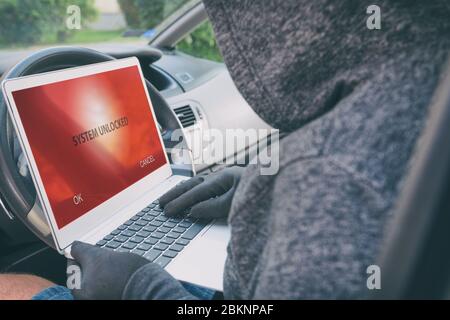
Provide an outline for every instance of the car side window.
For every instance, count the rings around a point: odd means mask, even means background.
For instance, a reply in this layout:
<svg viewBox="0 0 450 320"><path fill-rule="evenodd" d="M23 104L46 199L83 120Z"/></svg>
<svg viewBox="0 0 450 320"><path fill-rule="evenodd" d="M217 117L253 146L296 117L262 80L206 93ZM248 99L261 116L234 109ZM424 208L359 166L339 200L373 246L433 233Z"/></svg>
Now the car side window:
<svg viewBox="0 0 450 320"><path fill-rule="evenodd" d="M223 59L217 44L214 32L212 26L211 22L207 20L199 26L193 31L189 34L176 45L176 49L187 54L191 55L196 57L219 62L223 62Z"/></svg>

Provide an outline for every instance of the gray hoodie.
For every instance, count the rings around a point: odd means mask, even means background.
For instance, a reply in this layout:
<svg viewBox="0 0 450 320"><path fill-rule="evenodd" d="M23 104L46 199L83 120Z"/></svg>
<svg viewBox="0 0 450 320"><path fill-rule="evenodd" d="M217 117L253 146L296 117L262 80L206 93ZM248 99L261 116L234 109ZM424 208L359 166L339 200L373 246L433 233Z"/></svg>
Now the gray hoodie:
<svg viewBox="0 0 450 320"><path fill-rule="evenodd" d="M368 265L376 264L385 228L393 214L392 210L427 114L427 109L450 48L450 3L445 0L432 1L380 0L376 2L381 10L381 29L370 30L366 23L370 15L365 11L374 1L344 0L262 0L206 0L205 5L213 24L225 61L238 88L255 111L270 124L288 134L280 143L280 169L277 175L263 176L257 166L249 166L244 173L233 201L229 217L232 232L224 278L224 297L235 299L363 298L368 293L366 283ZM163 269L150 265L139 269L130 280L124 293L124 298L165 299L179 299L192 298L177 281L167 275Z"/></svg>

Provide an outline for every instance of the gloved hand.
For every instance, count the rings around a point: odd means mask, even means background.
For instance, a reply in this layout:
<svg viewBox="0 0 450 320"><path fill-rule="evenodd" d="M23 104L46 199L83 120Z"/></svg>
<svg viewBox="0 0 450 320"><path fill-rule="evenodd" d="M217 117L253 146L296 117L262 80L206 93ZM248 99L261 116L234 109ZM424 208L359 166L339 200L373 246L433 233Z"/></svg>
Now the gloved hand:
<svg viewBox="0 0 450 320"><path fill-rule="evenodd" d="M220 171L207 175L200 175L192 178L178 185L164 195L159 200L160 204L164 209L165 215L170 216L182 215L187 209L191 208L188 216L199 218L218 218L227 217L231 207L232 199L241 177L244 168L236 166L224 169Z"/></svg>
<svg viewBox="0 0 450 320"><path fill-rule="evenodd" d="M84 300L100 299L103 300L120 300L123 292L128 281L137 270L150 262L144 258L136 254L121 252L117 252L80 242L74 242L71 251L72 256L79 265L81 270L81 288L72 290L75 299Z"/></svg>

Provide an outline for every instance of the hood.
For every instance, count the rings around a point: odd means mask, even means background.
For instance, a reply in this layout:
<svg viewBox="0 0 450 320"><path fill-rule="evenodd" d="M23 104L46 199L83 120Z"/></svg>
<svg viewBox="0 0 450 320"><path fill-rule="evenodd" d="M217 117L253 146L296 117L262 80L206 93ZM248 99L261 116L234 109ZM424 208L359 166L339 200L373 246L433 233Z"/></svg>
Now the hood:
<svg viewBox="0 0 450 320"><path fill-rule="evenodd" d="M382 63L411 51L450 38L450 0L427 1L397 0L380 0L376 2L380 10L381 29L369 29L366 24L370 16L366 11L373 1L351 0L204 0L207 12L213 24L217 39L229 71L241 93L250 105L267 123L285 132L293 131L329 111L366 78L374 76Z"/></svg>

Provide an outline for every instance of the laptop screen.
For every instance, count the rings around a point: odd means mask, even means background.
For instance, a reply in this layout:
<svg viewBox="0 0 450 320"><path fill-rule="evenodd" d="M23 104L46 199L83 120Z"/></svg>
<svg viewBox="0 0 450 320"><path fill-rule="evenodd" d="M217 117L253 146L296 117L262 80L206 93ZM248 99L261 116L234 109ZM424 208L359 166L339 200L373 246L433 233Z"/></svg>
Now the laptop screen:
<svg viewBox="0 0 450 320"><path fill-rule="evenodd" d="M64 227L167 163L164 152L142 80L137 65L110 71L16 91L12 93L17 108L59 229Z"/></svg>

